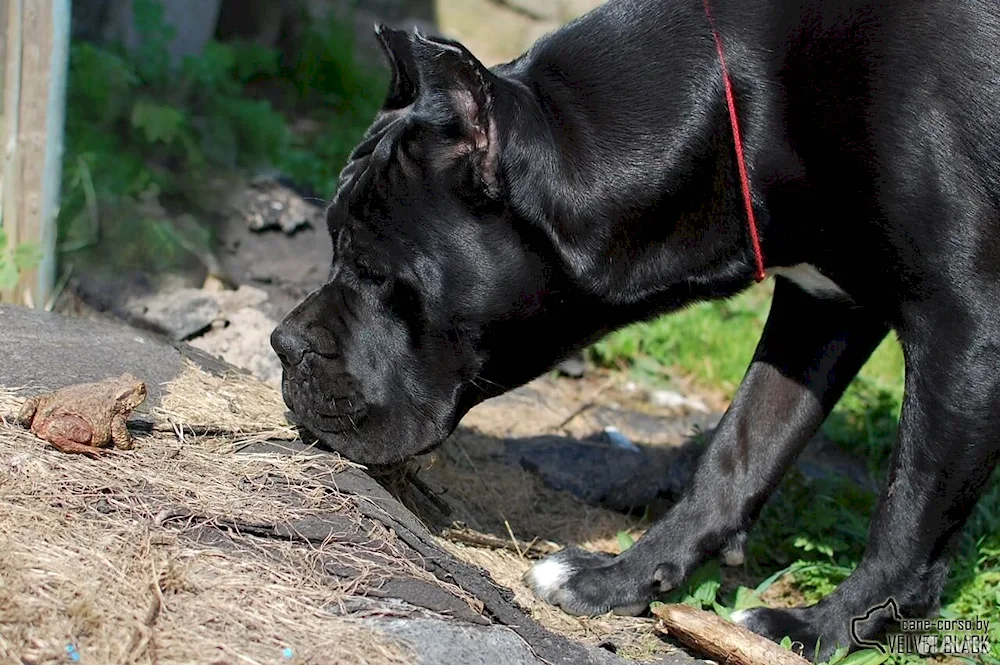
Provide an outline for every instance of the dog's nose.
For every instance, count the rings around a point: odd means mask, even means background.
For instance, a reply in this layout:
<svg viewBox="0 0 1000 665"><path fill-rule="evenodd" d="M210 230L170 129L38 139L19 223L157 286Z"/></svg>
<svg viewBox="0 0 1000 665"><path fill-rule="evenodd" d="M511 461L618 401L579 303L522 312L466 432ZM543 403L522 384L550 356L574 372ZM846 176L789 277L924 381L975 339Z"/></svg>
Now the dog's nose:
<svg viewBox="0 0 1000 665"><path fill-rule="evenodd" d="M310 351L310 346L301 330L296 327L287 325L283 323L275 328L270 339L272 347L285 367L297 366L302 360L306 352Z"/></svg>

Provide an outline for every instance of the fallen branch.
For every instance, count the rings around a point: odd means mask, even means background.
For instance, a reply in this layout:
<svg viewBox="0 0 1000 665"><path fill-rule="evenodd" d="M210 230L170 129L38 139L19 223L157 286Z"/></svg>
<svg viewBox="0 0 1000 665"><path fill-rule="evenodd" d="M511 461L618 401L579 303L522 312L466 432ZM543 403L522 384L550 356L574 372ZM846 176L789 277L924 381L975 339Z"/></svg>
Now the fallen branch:
<svg viewBox="0 0 1000 665"><path fill-rule="evenodd" d="M547 541L533 541L529 542L513 541L509 538L503 538L490 534L484 533L467 528L446 528L441 533L441 537L449 541L480 547L509 550L527 558L539 558L556 552L562 548L558 545Z"/></svg>
<svg viewBox="0 0 1000 665"><path fill-rule="evenodd" d="M769 640L712 613L681 604L669 604L653 607L652 612L661 620L656 624L656 629L674 638L683 644L708 656L717 662L735 665L810 665L809 661Z"/></svg>

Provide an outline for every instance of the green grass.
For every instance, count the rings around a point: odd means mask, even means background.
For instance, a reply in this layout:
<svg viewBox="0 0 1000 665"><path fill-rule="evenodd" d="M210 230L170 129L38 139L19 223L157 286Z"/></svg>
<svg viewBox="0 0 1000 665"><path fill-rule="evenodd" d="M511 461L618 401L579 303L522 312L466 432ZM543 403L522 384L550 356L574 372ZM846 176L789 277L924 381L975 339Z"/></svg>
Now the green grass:
<svg viewBox="0 0 1000 665"><path fill-rule="evenodd" d="M793 587L811 604L829 592L855 568L863 552L875 495L844 478L806 479L793 468L765 508L748 542L748 570L760 578L791 566ZM618 331L592 347L590 354L600 364L625 368L654 381L682 374L731 396L749 364L767 316L773 286L766 283L725 302L699 304L682 311ZM891 335L880 345L853 382L823 428L826 435L846 449L866 458L875 477L882 477L895 438L903 392L904 363L899 342ZM942 615L949 617L980 617L990 621L991 654L985 662L1000 662L1000 484L995 477L966 528L943 597ZM707 585L701 592L704 607L726 613L738 599L707 599L714 579L710 570ZM694 580L678 599L691 601L706 580ZM889 660L898 664L922 662L914 656Z"/></svg>

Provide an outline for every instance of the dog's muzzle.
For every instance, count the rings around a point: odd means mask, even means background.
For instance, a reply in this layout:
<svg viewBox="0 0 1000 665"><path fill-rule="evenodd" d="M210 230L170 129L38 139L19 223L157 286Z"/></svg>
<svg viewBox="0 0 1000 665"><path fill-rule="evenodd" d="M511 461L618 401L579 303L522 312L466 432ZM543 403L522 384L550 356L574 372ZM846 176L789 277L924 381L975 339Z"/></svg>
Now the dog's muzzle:
<svg viewBox="0 0 1000 665"><path fill-rule="evenodd" d="M316 434L339 434L357 430L367 415L369 408L357 380L344 369L334 339L329 331L312 326L307 331L285 321L272 332L271 343L283 366L282 395L286 406L295 413L301 424Z"/></svg>

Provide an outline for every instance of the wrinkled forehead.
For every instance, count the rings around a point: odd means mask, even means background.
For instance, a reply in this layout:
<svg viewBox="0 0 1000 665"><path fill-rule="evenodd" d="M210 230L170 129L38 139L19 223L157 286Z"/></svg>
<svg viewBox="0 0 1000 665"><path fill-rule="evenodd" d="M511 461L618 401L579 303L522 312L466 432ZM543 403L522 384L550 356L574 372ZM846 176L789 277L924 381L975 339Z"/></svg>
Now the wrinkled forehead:
<svg viewBox="0 0 1000 665"><path fill-rule="evenodd" d="M426 160L431 156L424 153L426 120L406 110L382 112L351 155L340 175L336 192L327 213L328 228L333 238L345 226L364 235L374 234L380 237L404 240L425 244L443 233L455 233L454 223L467 216L459 201L450 195L448 180L445 174L440 174Z"/></svg>
<svg viewBox="0 0 1000 665"><path fill-rule="evenodd" d="M377 179L384 176L393 157L405 127L405 121L401 114L382 113L376 119L362 140L351 153L347 163L339 175L337 189L331 203L327 221L333 223L338 220L343 223L343 216L351 213L355 206L370 193L369 190L376 189Z"/></svg>

